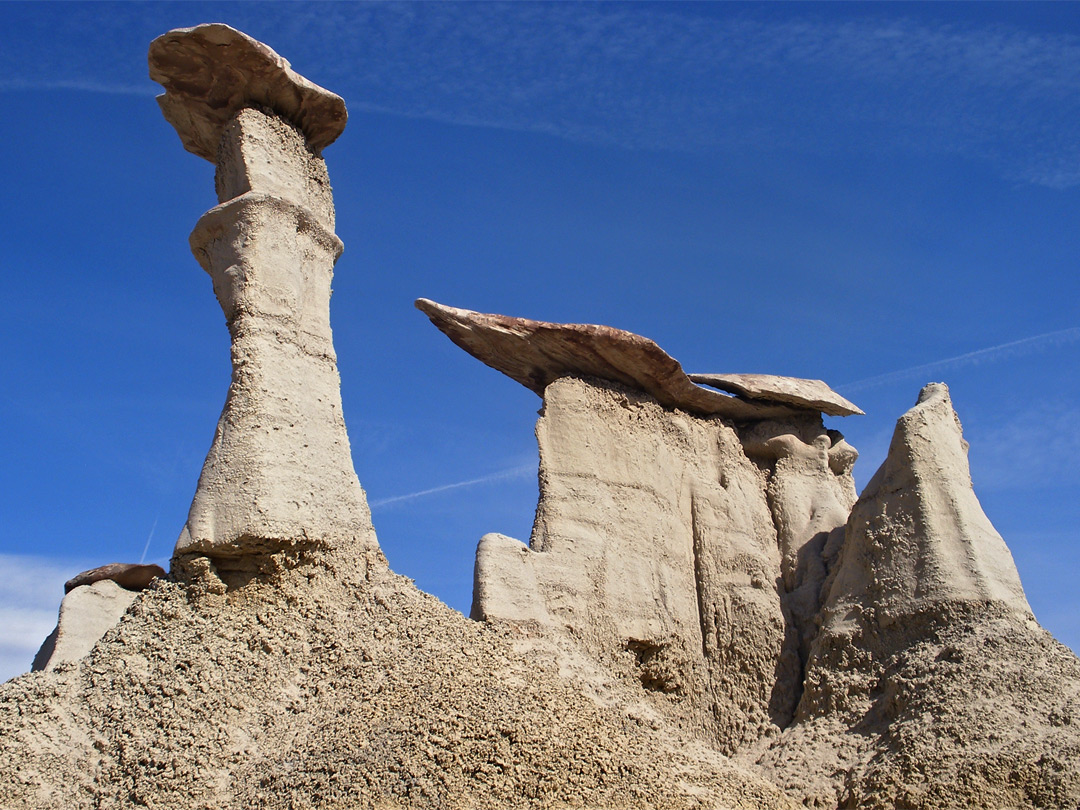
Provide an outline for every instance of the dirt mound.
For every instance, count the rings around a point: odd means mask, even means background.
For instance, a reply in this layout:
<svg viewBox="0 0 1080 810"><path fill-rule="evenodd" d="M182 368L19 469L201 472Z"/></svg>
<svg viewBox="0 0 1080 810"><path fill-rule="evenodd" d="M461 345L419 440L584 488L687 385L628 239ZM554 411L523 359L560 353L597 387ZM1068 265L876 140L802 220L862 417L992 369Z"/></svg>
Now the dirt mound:
<svg viewBox="0 0 1080 810"><path fill-rule="evenodd" d="M634 710L635 694L610 693L605 707L559 676L555 656L515 651L512 637L458 614L388 571L375 551L365 566L339 565L327 558L265 566L274 569L227 588L208 566L184 584L159 581L140 596L135 606L86 658L48 673L33 673L0 686L0 761L12 763L0 781L0 805L6 808L145 807L326 807L500 808L511 807L791 807L775 787L703 747L681 739L647 712Z"/></svg>

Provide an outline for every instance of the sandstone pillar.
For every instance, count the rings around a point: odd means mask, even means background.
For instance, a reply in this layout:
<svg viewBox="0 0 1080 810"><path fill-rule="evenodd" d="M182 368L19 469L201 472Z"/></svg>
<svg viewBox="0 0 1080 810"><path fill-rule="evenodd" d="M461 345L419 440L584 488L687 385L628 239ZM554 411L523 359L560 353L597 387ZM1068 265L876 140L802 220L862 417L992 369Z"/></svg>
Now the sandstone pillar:
<svg viewBox="0 0 1080 810"><path fill-rule="evenodd" d="M359 551L377 548L365 496L354 471L342 411L339 379L329 320L332 271L343 245L334 233L334 205L321 147L334 139L344 126L345 110L340 98L298 76L269 48L222 24L173 31L154 41L150 53L151 76L168 90L158 99L166 116L177 129L186 148L215 162L219 204L200 219L189 239L193 253L210 276L230 331L233 374L227 398L175 555L205 555L219 564L226 559L291 550L348 548Z"/></svg>

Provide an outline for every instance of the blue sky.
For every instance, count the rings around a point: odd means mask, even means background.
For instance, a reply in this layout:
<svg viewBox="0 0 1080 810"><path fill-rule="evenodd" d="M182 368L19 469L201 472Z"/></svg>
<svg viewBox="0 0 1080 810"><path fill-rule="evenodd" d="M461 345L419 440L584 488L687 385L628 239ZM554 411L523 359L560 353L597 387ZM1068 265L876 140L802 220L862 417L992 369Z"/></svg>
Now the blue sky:
<svg viewBox="0 0 1080 810"><path fill-rule="evenodd" d="M346 250L336 269L332 314L354 459L392 567L467 613L475 543L488 530L527 539L536 502L535 395L456 349L411 306L419 295L456 306L557 321L606 323L647 335L695 372L759 372L823 378L862 407L868 416L828 420L862 452L855 475L862 487L883 459L895 420L929 380L948 381L969 442L975 491L1012 550L1037 617L1062 641L1080 650L1079 546L1080 500L1080 277L1080 6L1073 4L231 4L0 4L6 46L0 52L0 235L4 241L0 292L0 678L22 672L54 620L64 578L105 561L167 560L183 522L229 384L228 337L208 279L187 250L188 232L214 202L212 165L185 152L152 101L159 88L146 77L146 45L166 29L224 21L270 44L303 74L346 98L351 122L326 153Z"/></svg>

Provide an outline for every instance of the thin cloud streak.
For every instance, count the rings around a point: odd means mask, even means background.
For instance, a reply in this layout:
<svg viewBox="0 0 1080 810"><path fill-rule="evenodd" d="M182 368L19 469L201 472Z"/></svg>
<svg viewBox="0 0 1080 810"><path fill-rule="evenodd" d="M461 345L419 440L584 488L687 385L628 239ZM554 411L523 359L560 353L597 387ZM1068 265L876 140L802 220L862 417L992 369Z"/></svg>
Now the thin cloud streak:
<svg viewBox="0 0 1080 810"><path fill-rule="evenodd" d="M232 5L228 21L283 52L299 71L347 97L350 109L477 126L542 133L579 142L695 153L779 147L812 154L882 153L951 154L986 162L1009 180L1058 188L1080 185L1080 147L1071 134L1080 113L1080 39L1070 34L1035 31L1013 26L923 22L885 7L871 17L849 19L800 10L778 21L745 10L715 17L615 4L311 4L289 4L287 11L268 15L260 4ZM147 41L178 22L212 16L213 6L140 6L87 4L48 14L26 7L27 25L51 39L79 39L81 52L42 53L34 37L11 44L0 56L0 89L65 87L93 92L144 95L156 93L133 56L144 57Z"/></svg>
<svg viewBox="0 0 1080 810"><path fill-rule="evenodd" d="M521 465L477 478L444 485L415 492L374 501L369 504L372 509L380 508L389 505L413 500L448 491L504 480L523 477L536 471L536 465Z"/></svg>
<svg viewBox="0 0 1080 810"><path fill-rule="evenodd" d="M100 82L79 80L32 80L6 79L0 81L0 92L25 91L72 90L99 94L153 97L158 94L153 87L116 84L109 84Z"/></svg>
<svg viewBox="0 0 1080 810"><path fill-rule="evenodd" d="M918 377L924 377L929 374L965 366L997 361L1045 349L1054 346L1072 343L1080 339L1080 326L1046 333L974 351L945 359L884 374L866 378L836 387L841 392L856 392Z"/></svg>

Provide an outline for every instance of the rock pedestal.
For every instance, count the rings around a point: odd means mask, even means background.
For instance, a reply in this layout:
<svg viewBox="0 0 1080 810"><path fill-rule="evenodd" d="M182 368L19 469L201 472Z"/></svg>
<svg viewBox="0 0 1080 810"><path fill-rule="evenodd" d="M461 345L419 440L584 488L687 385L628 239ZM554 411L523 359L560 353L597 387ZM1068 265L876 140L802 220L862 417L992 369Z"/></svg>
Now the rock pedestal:
<svg viewBox="0 0 1080 810"><path fill-rule="evenodd" d="M338 97L298 76L269 48L224 25L213 25L171 32L154 42L150 50L151 75L168 89L160 104L188 149L217 163L216 184L220 204L202 216L190 239L193 254L211 277L231 334L233 375L225 405L175 555L205 555L220 564L226 559L310 548L377 549L366 499L354 470L342 410L339 379L329 319L332 271L343 245L334 233L334 207L326 166L318 151L344 127L345 109Z"/></svg>
<svg viewBox="0 0 1080 810"><path fill-rule="evenodd" d="M540 497L530 546L500 535L485 535L477 550L473 618L537 628L543 633L572 639L616 671L642 684L660 709L700 727L728 754L775 732L794 716L830 554L838 543L825 543L844 523L855 497L850 472L857 454L837 432L823 428L820 412L861 413L820 381L753 375L685 375L680 364L649 339L607 326L549 323L455 309L422 299L416 303L443 332L470 353L543 396L544 405L536 430L540 453ZM731 388L731 395L694 384Z"/></svg>

